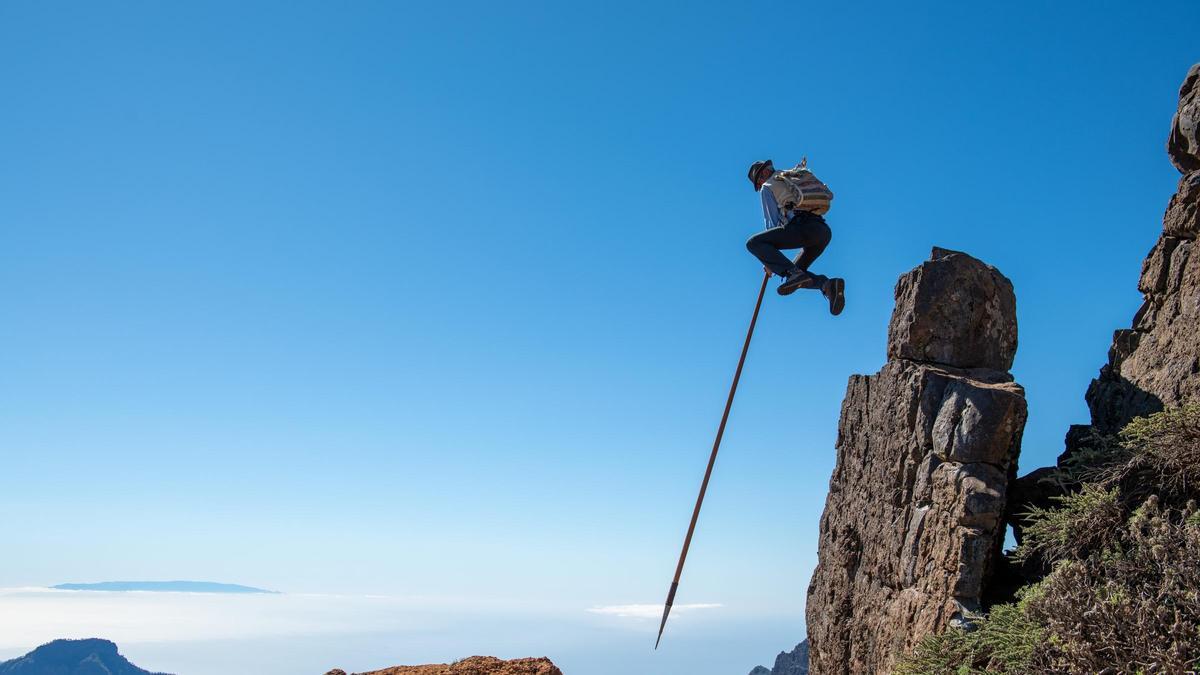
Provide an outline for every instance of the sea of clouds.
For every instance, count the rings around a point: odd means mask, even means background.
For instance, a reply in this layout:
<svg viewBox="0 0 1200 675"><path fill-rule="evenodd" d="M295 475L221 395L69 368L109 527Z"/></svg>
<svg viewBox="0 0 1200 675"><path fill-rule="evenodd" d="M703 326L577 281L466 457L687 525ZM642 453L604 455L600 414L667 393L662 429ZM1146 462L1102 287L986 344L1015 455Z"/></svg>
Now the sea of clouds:
<svg viewBox="0 0 1200 675"><path fill-rule="evenodd" d="M116 642L124 655L141 668L185 675L225 675L244 672L259 675L320 674L334 667L360 671L400 664L445 662L478 653L504 657L549 656L569 675L610 675L614 672L720 674L745 672L758 663L770 663L778 650L789 649L802 638L803 622L799 616L733 620L717 602L676 605L660 651L652 649L662 605L643 603L603 605L562 612L470 598L301 594L237 594L67 591L38 588L0 589L0 660L18 656L54 638L102 637Z"/></svg>

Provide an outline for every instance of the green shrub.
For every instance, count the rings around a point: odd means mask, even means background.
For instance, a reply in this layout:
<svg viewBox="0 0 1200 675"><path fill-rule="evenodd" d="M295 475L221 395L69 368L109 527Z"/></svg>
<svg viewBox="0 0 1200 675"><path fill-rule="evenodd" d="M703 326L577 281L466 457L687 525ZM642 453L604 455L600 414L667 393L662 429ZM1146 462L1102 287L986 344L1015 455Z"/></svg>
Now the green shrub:
<svg viewBox="0 0 1200 675"><path fill-rule="evenodd" d="M969 675L980 672L974 665L981 655L977 653L979 646L973 637L973 633L957 628L951 628L941 633L927 636L920 641L911 654L896 664L893 670L894 675Z"/></svg>
<svg viewBox="0 0 1200 675"><path fill-rule="evenodd" d="M1195 509L1190 513L1162 509L1153 496L1136 511L1122 531L1123 547L1079 560L1063 560L1039 586L1039 593L1022 606L1028 618L1054 638L1035 651L1032 662L1045 672L1098 672L1111 667L1122 673L1147 672L1184 672L1200 658L1200 531L1200 526L1192 524Z"/></svg>
<svg viewBox="0 0 1200 675"><path fill-rule="evenodd" d="M1060 560L1047 578L1022 590L1017 603L994 606L986 617L974 617L975 631L952 629L923 639L911 655L900 662L894 672L903 675L974 675L986 673L1091 673L1186 672L1200 662L1200 513L1193 502L1183 512L1161 508L1156 498L1149 498L1120 529L1123 545L1098 551L1085 558Z"/></svg>
<svg viewBox="0 0 1200 675"><path fill-rule="evenodd" d="M1035 508L1023 515L1026 521L1022 543L1016 553L1018 559L1025 560L1038 554L1048 561L1085 557L1092 552L1107 550L1116 544L1120 527L1124 519L1117 488L1105 489L1097 485L1088 484L1078 493L1053 498L1060 504L1057 508L1045 509Z"/></svg>
<svg viewBox="0 0 1200 675"><path fill-rule="evenodd" d="M1120 466L1127 462L1131 455L1128 445L1118 436L1107 435L1091 430L1081 443L1056 471L1061 485L1073 485L1073 490L1083 483L1105 483L1108 471L1115 466Z"/></svg>
<svg viewBox="0 0 1200 675"><path fill-rule="evenodd" d="M1178 507L1188 499L1200 496L1200 405L1193 405L1178 409L1169 410L1146 417L1135 419L1122 430L1120 437L1130 456L1117 476L1128 489L1129 495L1140 500L1152 493L1157 494L1165 503Z"/></svg>
<svg viewBox="0 0 1200 675"><path fill-rule="evenodd" d="M1057 499L1057 508L1031 510L1017 556L1054 562L1052 570L1043 580L1020 590L1016 604L995 605L986 617L972 617L975 630L952 629L926 638L894 670L901 675L973 675L985 673L1103 673L1121 674L1183 672L1200 669L1200 507L1200 406L1191 406L1134 420L1117 438L1094 441L1076 464L1065 468L1060 479L1079 485L1078 492Z"/></svg>
<svg viewBox="0 0 1200 675"><path fill-rule="evenodd" d="M980 673L1001 673L1022 674L1032 672L1033 658L1046 637L1042 628L1028 617L1023 606L1026 601L1023 597L1018 603L998 605L985 617L971 617L976 628L970 631L954 628L937 635L928 636L919 643L912 655L898 664L893 671L899 675L974 675Z"/></svg>

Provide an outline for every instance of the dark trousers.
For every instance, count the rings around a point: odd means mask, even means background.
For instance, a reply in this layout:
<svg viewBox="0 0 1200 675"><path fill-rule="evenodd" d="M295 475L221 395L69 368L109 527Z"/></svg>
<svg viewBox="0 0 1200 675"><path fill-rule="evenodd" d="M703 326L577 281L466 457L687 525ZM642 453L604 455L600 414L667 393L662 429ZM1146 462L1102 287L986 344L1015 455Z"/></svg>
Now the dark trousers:
<svg viewBox="0 0 1200 675"><path fill-rule="evenodd" d="M791 220L784 226L768 229L751 236L745 247L753 254L774 274L785 277L796 267L807 272L810 265L819 257L831 240L831 231L822 216L805 211L796 211ZM780 250L801 248L803 250L790 261Z"/></svg>

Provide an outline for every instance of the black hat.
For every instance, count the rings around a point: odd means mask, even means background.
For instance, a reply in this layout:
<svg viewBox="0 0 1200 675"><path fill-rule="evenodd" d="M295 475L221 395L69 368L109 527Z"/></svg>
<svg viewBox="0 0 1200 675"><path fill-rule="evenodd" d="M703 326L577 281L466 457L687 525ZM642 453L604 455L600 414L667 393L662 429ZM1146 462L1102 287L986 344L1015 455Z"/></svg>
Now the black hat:
<svg viewBox="0 0 1200 675"><path fill-rule="evenodd" d="M755 187L756 192L758 189L756 182L756 176L762 167L769 165L772 165L772 160L768 159L767 160L757 161L752 164L748 172L748 178Z"/></svg>

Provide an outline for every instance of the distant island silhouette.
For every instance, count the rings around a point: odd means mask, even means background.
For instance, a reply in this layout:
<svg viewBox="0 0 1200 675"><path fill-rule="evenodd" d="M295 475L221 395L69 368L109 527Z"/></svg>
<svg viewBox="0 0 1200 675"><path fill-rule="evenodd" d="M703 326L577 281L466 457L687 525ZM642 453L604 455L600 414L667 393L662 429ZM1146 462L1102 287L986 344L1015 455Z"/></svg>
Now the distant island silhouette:
<svg viewBox="0 0 1200 675"><path fill-rule="evenodd" d="M178 581L112 581L93 583L64 583L50 587L59 590L95 591L123 592L128 591L176 592L242 594L261 593L274 594L279 592L241 585L201 581Z"/></svg>

